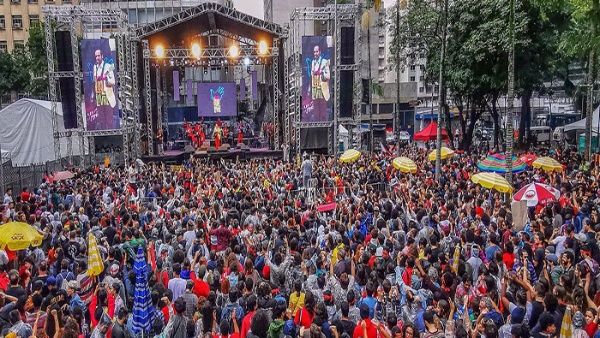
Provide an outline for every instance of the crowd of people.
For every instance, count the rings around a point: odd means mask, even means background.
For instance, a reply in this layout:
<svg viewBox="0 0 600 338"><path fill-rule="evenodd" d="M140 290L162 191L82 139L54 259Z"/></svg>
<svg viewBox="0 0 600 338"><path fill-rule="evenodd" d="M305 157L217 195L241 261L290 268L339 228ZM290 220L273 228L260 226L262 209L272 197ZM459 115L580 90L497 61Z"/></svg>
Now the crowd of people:
<svg viewBox="0 0 600 338"><path fill-rule="evenodd" d="M177 167L150 164L80 170L72 180L42 182L39 187L19 192L6 191L2 207L2 222L21 221L32 225L45 235L40 246L17 252L0 250L0 335L4 337L141 337L134 320L136 279L133 267L138 253L142 252L149 267L147 276L151 299L147 312L150 325L143 337L279 338L284 337L322 338L499 337L599 337L600 273L600 218L597 205L600 194L600 171L571 150L538 150L538 154L549 154L566 165L562 174L530 169L514 176L515 188L534 181L548 183L561 190L561 199L528 209L528 221L522 229L514 226L509 197L474 184L468 178L477 171L475 164L484 155L476 150L444 160L440 181L434 179L433 164L427 160L427 150L407 146L399 151L419 164L417 174L403 174L393 169L391 159L383 154L365 155L350 165L327 156L309 156L289 162L267 160L210 162L198 159ZM88 235L92 233L105 266L98 277L88 274ZM306 185L310 180L316 193L310 196Z"/></svg>

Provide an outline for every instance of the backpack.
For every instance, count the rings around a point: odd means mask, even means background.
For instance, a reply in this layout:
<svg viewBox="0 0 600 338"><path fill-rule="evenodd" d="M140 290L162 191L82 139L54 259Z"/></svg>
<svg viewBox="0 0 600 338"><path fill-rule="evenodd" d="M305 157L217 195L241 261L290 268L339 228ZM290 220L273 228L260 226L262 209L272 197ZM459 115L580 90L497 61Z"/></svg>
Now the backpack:
<svg viewBox="0 0 600 338"><path fill-rule="evenodd" d="M64 272L64 271L56 275L57 281L58 282L60 278L60 289L65 290L67 289L68 283L71 280L75 279L71 272L69 271ZM68 279L70 274L72 278ZM65 274L66 272L66 276Z"/></svg>

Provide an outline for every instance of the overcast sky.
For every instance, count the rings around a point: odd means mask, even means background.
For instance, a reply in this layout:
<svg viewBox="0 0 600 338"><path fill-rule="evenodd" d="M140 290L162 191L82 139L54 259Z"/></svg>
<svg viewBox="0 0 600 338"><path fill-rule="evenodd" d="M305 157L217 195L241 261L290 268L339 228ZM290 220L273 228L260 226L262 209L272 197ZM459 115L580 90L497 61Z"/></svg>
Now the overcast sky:
<svg viewBox="0 0 600 338"><path fill-rule="evenodd" d="M262 19L264 16L263 4L263 0L234 0L234 7L240 11Z"/></svg>

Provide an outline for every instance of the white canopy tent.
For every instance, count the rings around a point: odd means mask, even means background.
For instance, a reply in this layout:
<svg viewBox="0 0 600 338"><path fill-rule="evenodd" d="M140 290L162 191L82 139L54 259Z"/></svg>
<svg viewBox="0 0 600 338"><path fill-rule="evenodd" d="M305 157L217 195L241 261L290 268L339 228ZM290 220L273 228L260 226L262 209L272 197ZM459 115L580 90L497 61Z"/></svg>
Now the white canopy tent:
<svg viewBox="0 0 600 338"><path fill-rule="evenodd" d="M587 117L580 120L570 124L564 126L564 132L575 131L585 131L587 119ZM592 132L593 134L598 133L598 125L600 116L600 106L593 112L592 123Z"/></svg>
<svg viewBox="0 0 600 338"><path fill-rule="evenodd" d="M52 124L51 102L31 99L21 99L0 110L0 147L3 160L7 155L15 166L25 166L33 164L39 164L55 160L54 142ZM64 131L62 105L57 103L57 122L59 131ZM81 154L77 135L72 137L72 151L73 155ZM61 157L67 157L67 149L68 137L60 138L61 146Z"/></svg>

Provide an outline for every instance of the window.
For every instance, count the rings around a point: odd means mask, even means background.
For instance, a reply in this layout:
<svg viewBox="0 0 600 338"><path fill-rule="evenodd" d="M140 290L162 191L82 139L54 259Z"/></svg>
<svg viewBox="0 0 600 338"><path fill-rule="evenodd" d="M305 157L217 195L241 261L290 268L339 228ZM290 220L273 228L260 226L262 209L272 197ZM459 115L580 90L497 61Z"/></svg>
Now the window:
<svg viewBox="0 0 600 338"><path fill-rule="evenodd" d="M5 17L6 16L2 15L0 17L0 29L5 29Z"/></svg>
<svg viewBox="0 0 600 338"><path fill-rule="evenodd" d="M415 76L411 76L410 79L411 82L414 82L415 80Z"/></svg>
<svg viewBox="0 0 600 338"><path fill-rule="evenodd" d="M420 69L421 71L425 71L425 65L420 65Z"/></svg>
<svg viewBox="0 0 600 338"><path fill-rule="evenodd" d="M7 52L7 41L0 41L0 52Z"/></svg>
<svg viewBox="0 0 600 338"><path fill-rule="evenodd" d="M23 40L14 40L14 49L16 50L18 49L23 50L25 48L25 44Z"/></svg>
<svg viewBox="0 0 600 338"><path fill-rule="evenodd" d="M14 15L12 18L12 26L14 30L19 30L23 28L22 16L20 15Z"/></svg>
<svg viewBox="0 0 600 338"><path fill-rule="evenodd" d="M20 0L11 0L11 3L14 4L20 4Z"/></svg>
<svg viewBox="0 0 600 338"><path fill-rule="evenodd" d="M29 5L30 4L34 4L38 3L38 0L28 0Z"/></svg>
<svg viewBox="0 0 600 338"><path fill-rule="evenodd" d="M40 22L39 15L31 15L29 16L30 22L30 26L34 26L38 24Z"/></svg>
<svg viewBox="0 0 600 338"><path fill-rule="evenodd" d="M420 86L422 87L419 87L419 93L423 93L424 91L424 87Z"/></svg>
<svg viewBox="0 0 600 338"><path fill-rule="evenodd" d="M419 81L423 82L425 79L423 75L422 74L419 78Z"/></svg>
<svg viewBox="0 0 600 338"><path fill-rule="evenodd" d="M416 68L416 66L415 65L411 65L410 68L410 70L414 71Z"/></svg>

